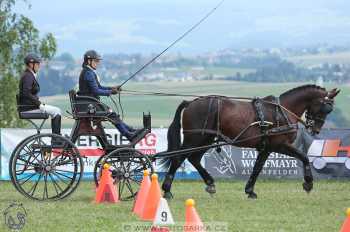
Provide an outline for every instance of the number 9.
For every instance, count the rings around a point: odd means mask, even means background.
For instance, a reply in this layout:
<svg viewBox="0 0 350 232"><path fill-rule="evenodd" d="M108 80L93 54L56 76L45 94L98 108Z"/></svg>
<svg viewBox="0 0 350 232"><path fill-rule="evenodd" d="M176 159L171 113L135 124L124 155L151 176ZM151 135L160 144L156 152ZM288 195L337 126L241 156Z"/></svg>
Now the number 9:
<svg viewBox="0 0 350 232"><path fill-rule="evenodd" d="M163 219L160 219L164 222L168 221L167 220L167 212L164 212L164 210L161 214L161 218Z"/></svg>

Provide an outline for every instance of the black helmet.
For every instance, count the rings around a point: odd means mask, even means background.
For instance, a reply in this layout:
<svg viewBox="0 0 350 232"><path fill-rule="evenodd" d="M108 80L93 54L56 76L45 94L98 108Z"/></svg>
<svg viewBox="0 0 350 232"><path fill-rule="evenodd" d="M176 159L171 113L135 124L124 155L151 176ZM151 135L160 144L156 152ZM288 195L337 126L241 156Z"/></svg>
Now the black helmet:
<svg viewBox="0 0 350 232"><path fill-rule="evenodd" d="M89 59L91 59L102 60L101 56L94 50L90 50L86 52L85 51L84 58L84 62L85 62Z"/></svg>
<svg viewBox="0 0 350 232"><path fill-rule="evenodd" d="M37 55L33 53L30 53L24 58L24 62L27 66L30 63L39 63L41 62L41 58Z"/></svg>

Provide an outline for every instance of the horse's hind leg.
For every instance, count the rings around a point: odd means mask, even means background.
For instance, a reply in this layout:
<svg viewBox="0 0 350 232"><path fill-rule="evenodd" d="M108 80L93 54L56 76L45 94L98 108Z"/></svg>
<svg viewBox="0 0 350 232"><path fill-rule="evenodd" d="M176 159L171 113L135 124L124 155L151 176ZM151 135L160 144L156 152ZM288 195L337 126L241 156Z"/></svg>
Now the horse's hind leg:
<svg viewBox="0 0 350 232"><path fill-rule="evenodd" d="M162 185L162 189L164 192L164 198L169 199L170 199L173 197L171 191L170 192L172 184L176 171L181 165L184 161L186 157L185 155L181 155L181 156L172 157L170 167L166 175Z"/></svg>
<svg viewBox="0 0 350 232"><path fill-rule="evenodd" d="M201 164L200 162L205 152L199 151L201 152L194 153L188 158L189 162L195 167L203 179L207 186L205 190L210 194L215 194L216 192L214 181L214 180L210 174L207 171Z"/></svg>
<svg viewBox="0 0 350 232"><path fill-rule="evenodd" d="M172 195L170 191L173 180L175 176L175 174L178 168L179 168L186 158L190 157L194 157L194 160L195 159L199 159L199 162L202 156L199 154L203 154L205 150L203 149L202 151L198 152L190 152L186 154L182 154L176 155L175 156L171 158L171 162L169 170L166 175L165 179L163 183L162 188L164 192L164 197L168 199L172 198ZM185 135L184 138L183 144L180 149L180 150L190 148L196 148L200 146L203 146L207 144L210 144L212 137L204 136ZM205 178L206 179L211 179L213 184L213 180L203 167L201 168L205 171L202 173L206 172L209 177Z"/></svg>
<svg viewBox="0 0 350 232"><path fill-rule="evenodd" d="M254 192L254 188L257 178L261 171L269 155L269 152L263 151L265 152L259 152L255 164L253 168L253 171L248 180L245 187L245 192L248 196L248 198L256 199L257 198L257 194Z"/></svg>

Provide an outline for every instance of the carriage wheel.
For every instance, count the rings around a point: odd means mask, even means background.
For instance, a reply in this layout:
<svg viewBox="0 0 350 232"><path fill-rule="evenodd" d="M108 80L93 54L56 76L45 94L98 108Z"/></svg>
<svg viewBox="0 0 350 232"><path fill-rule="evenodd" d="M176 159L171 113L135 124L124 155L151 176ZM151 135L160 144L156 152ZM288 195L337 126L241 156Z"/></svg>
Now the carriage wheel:
<svg viewBox="0 0 350 232"><path fill-rule="evenodd" d="M53 134L39 134L29 137L21 142L12 153L9 165L11 180L15 187L20 193L29 198L42 201L47 200L55 200L62 199L74 192L80 182L83 172L83 162L78 150L72 142L61 136ZM52 144L52 140L60 141L61 145L57 146Z"/></svg>
<svg viewBox="0 0 350 232"><path fill-rule="evenodd" d="M104 164L106 163L110 164L111 174L116 183L118 183L119 196L120 200L126 201L127 200L133 200L136 195L141 183L143 176L143 171L148 169L153 174L153 167L151 162L149 158L135 149L131 148L121 148L99 158L94 168L94 180L97 187L101 175L101 171Z"/></svg>

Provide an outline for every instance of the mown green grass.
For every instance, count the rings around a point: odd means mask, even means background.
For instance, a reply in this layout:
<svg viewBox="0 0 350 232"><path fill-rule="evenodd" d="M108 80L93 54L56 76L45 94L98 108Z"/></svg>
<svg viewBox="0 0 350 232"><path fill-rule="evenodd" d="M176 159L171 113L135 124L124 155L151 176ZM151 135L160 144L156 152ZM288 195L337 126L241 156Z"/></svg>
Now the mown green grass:
<svg viewBox="0 0 350 232"><path fill-rule="evenodd" d="M217 181L217 194L211 198L204 190L203 181L175 181L173 187L174 199L169 203L175 222L184 222L185 212L184 202L187 198L195 198L197 210L205 224L216 222L228 223L228 231L241 232L260 231L265 232L300 232L324 232L339 231L345 217L345 209L350 206L349 181L315 181L314 190L308 195L302 190L301 180L262 180L257 182L256 188L258 200L248 200L243 192L244 181ZM12 201L22 202L28 214L24 231L51 231L122 231L121 226L125 223L141 222L131 211L133 202L123 202L116 204L93 204L94 192L92 182L83 182L78 188L76 192L67 199L55 202L36 202L27 199L15 191L10 182L0 182L0 209L5 210ZM9 231L1 219L0 231Z"/></svg>
<svg viewBox="0 0 350 232"><path fill-rule="evenodd" d="M277 96L286 91L297 86L303 85L307 83L252 83L228 81L194 81L192 82L159 82L139 83L131 82L125 85L124 89L151 92L159 92L198 95L210 95L215 94L229 96L239 96L243 97L266 96L272 94ZM153 127L167 127L173 118L175 110L180 102L184 99L192 99L194 98L154 96L132 95L123 92L121 99L125 115L125 121L135 126L142 126L142 112L151 112L152 116L152 123ZM348 105L350 90L349 86L344 85L340 86L336 84L327 84L326 88L337 87L343 90L336 100L336 106L342 110L345 117L350 119L350 109ZM43 98L43 102L54 105L59 106L63 111L70 110L70 106L68 94L61 95ZM64 127L71 127L73 120L65 118L63 121ZM104 98L104 101L111 106L113 105L109 98ZM119 83L110 83L110 85L115 85Z"/></svg>

